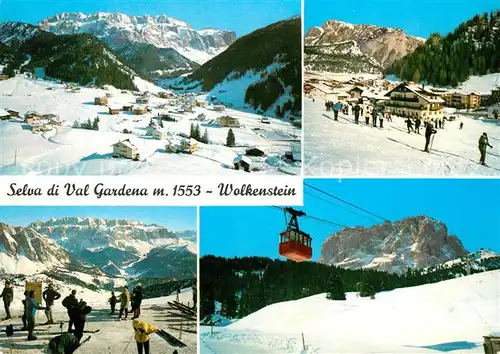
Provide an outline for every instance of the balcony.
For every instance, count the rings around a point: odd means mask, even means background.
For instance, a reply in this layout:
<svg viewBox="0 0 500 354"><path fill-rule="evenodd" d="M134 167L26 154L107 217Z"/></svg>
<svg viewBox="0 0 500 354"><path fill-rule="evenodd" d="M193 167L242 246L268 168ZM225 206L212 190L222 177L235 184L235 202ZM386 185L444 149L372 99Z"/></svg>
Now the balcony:
<svg viewBox="0 0 500 354"><path fill-rule="evenodd" d="M419 102L417 97L408 97L398 96L394 95L396 96L391 96L391 98L390 99L394 101L408 102L417 103Z"/></svg>

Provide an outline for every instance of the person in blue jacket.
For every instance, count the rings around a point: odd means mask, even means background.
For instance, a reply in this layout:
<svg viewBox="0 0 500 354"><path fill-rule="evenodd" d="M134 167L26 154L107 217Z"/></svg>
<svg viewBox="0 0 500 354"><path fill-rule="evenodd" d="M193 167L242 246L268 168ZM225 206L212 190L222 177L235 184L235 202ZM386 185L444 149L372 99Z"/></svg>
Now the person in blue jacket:
<svg viewBox="0 0 500 354"><path fill-rule="evenodd" d="M339 112L342 108L342 104L340 102L336 102L338 103L335 103L334 108L334 120L337 121L338 121L338 116Z"/></svg>
<svg viewBox="0 0 500 354"><path fill-rule="evenodd" d="M27 322L28 336L27 340L32 341L37 339L37 337L33 335L33 333L35 326L35 321L37 310L44 310L47 309L38 304L34 297L34 289L28 292L28 297L26 303L26 310Z"/></svg>

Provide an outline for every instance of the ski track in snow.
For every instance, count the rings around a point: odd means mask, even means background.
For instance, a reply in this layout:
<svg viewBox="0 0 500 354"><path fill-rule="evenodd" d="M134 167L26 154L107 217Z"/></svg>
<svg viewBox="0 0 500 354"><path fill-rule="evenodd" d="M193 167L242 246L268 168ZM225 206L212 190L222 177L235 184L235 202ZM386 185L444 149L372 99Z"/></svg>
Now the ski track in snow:
<svg viewBox="0 0 500 354"><path fill-rule="evenodd" d="M500 176L500 156L498 140L500 136L500 122L472 118L458 113L456 121L446 122L444 129L437 129L430 155L423 152L425 142L424 129L420 126L420 135L413 133L408 135L404 118L393 116L393 122L388 122L384 119L384 128L373 128L371 116L369 127L365 124L364 117L360 117L360 125L354 125L354 117L340 114L338 123L333 120L333 112L326 112L323 99L317 97L314 102L309 98L305 98L304 158L305 156L304 174L309 176L364 177L389 176L434 177L447 176L458 177L481 176ZM487 132L492 148L487 149L486 163L491 167L478 165L479 158L478 141L482 132ZM459 130L460 121L464 122L464 130Z"/></svg>

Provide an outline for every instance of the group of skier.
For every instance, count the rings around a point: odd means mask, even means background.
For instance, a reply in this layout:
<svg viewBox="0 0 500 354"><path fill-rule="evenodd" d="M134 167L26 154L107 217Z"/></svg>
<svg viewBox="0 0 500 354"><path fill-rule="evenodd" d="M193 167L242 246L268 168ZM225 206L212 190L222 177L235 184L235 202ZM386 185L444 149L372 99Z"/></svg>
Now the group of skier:
<svg viewBox="0 0 500 354"><path fill-rule="evenodd" d="M123 319L127 319L129 311L129 307L131 304L131 311L133 315L132 320L139 318L141 313L141 306L143 298L142 291L142 286L139 284L134 288L131 294L127 286L123 286L121 294L119 295L120 305L119 315L118 319L121 320L123 315L125 315ZM115 314L115 310L118 299L113 291L108 301L111 309L110 316Z"/></svg>
<svg viewBox="0 0 500 354"><path fill-rule="evenodd" d="M380 128L383 128L384 117L388 122L392 122L391 112L386 110L382 105L378 105L374 102L367 104L361 99L352 107L352 103L346 104L339 101L335 103L326 100L325 105L327 111L333 110L334 114L334 120L338 122L338 115L340 111L347 115L353 112L354 116L354 123L359 124L360 116L364 116L366 125L370 125L370 116L372 120L373 127L377 127L377 120L378 118ZM425 144L424 151L430 153L430 148L432 135L437 133L437 129L445 129L445 119L432 119L425 121L418 117L412 117L403 115L409 134L413 133L420 134L420 128L423 122L425 129ZM486 147L492 148L488 140L487 133L483 133L479 140L478 146L480 153L480 164L487 166L485 162L486 152ZM460 122L459 129L462 130L464 126L463 122Z"/></svg>

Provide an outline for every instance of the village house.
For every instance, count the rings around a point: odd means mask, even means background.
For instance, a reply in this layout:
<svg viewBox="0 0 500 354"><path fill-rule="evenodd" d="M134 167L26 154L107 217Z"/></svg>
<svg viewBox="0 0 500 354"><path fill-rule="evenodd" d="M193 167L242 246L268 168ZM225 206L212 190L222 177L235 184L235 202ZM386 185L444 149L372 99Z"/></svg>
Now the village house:
<svg viewBox="0 0 500 354"><path fill-rule="evenodd" d="M239 154L233 161L234 168L237 170L243 170L246 172L250 172L251 164L251 160L249 157Z"/></svg>
<svg viewBox="0 0 500 354"><path fill-rule="evenodd" d="M9 116L14 117L16 118L20 117L20 112L12 109L8 109L7 112L11 115Z"/></svg>
<svg viewBox="0 0 500 354"><path fill-rule="evenodd" d="M225 110L225 106L221 105L214 105L213 108L214 111L221 112Z"/></svg>
<svg viewBox="0 0 500 354"><path fill-rule="evenodd" d="M292 144L290 145L291 149L290 151L286 153L286 157L293 161L303 161L301 160L302 156L302 146L300 141L295 141L290 143Z"/></svg>
<svg viewBox="0 0 500 354"><path fill-rule="evenodd" d="M139 104L147 104L149 101L148 97L139 97L137 98L136 99L136 103Z"/></svg>
<svg viewBox="0 0 500 354"><path fill-rule="evenodd" d="M467 109L479 108L481 103L481 96L476 93L453 93L444 97L447 106L462 109L468 108Z"/></svg>
<svg viewBox="0 0 500 354"><path fill-rule="evenodd" d="M110 107L112 106L108 107L109 114L112 115L116 115L120 114L121 107Z"/></svg>
<svg viewBox="0 0 500 354"><path fill-rule="evenodd" d="M52 128L49 124L49 121L45 120L38 120L40 121L36 121L31 124L30 124L32 132L35 133L44 132L52 130Z"/></svg>
<svg viewBox="0 0 500 354"><path fill-rule="evenodd" d="M155 124L151 125L151 124L146 127L146 136L152 136L153 131L159 127Z"/></svg>
<svg viewBox="0 0 500 354"><path fill-rule="evenodd" d="M239 128L240 126L238 119L233 117L227 116L217 117L217 123L219 126L220 127L224 127Z"/></svg>
<svg viewBox="0 0 500 354"><path fill-rule="evenodd" d="M9 120L11 118L11 114L9 112L2 109L0 109L0 120Z"/></svg>
<svg viewBox="0 0 500 354"><path fill-rule="evenodd" d="M143 106L136 106L133 111L135 115L142 115L147 113L147 108Z"/></svg>
<svg viewBox="0 0 500 354"><path fill-rule="evenodd" d="M94 104L97 105L106 106L108 103L108 98L107 96L103 96L101 97L95 97L94 100Z"/></svg>
<svg viewBox="0 0 500 354"><path fill-rule="evenodd" d="M166 99L174 97L174 96L173 92L168 91L158 92L158 97Z"/></svg>
<svg viewBox="0 0 500 354"><path fill-rule="evenodd" d="M151 134L152 137L157 140L166 140L171 134L168 130L168 129L158 127L154 127L156 128L152 129Z"/></svg>
<svg viewBox="0 0 500 354"><path fill-rule="evenodd" d="M34 122L40 120L42 117L42 115L37 112L32 111L25 113L25 118L24 122L30 125Z"/></svg>
<svg viewBox="0 0 500 354"><path fill-rule="evenodd" d="M206 101L202 100L200 100L196 99L194 102L195 106L198 107L205 107L206 105Z"/></svg>
<svg viewBox="0 0 500 354"><path fill-rule="evenodd" d="M55 114L49 113L51 114L45 114L41 117L41 121L44 121L51 125L56 126L62 126L64 122L65 121L61 120L59 116Z"/></svg>
<svg viewBox="0 0 500 354"><path fill-rule="evenodd" d="M123 105L122 110L126 112L132 112L133 110L133 105Z"/></svg>
<svg viewBox="0 0 500 354"><path fill-rule="evenodd" d="M498 87L496 88L491 90L491 96L490 94L491 102L494 103L500 103L500 87Z"/></svg>
<svg viewBox="0 0 500 354"><path fill-rule="evenodd" d="M191 154L197 151L198 149L198 143L196 140L188 138L184 138L182 139L173 139L169 140L165 147L166 151L176 153L184 153Z"/></svg>
<svg viewBox="0 0 500 354"><path fill-rule="evenodd" d="M131 143L129 139L121 141L120 141L112 145L113 149L113 156L118 157L122 157L135 160L139 158L139 155L137 147L133 144Z"/></svg>
<svg viewBox="0 0 500 354"><path fill-rule="evenodd" d="M445 101L437 94L416 86L411 86L405 83L402 83L384 95L390 99L383 104L391 114L405 117L416 118L418 117L424 120L438 119L439 120L443 119L443 105Z"/></svg>
<svg viewBox="0 0 500 354"><path fill-rule="evenodd" d="M351 89L347 92L351 97L352 98L358 99L361 98L364 90L357 86L355 86L355 87Z"/></svg>
<svg viewBox="0 0 500 354"><path fill-rule="evenodd" d="M500 104L495 104L497 105L493 105L488 108L488 113L487 117L493 119L500 119Z"/></svg>

